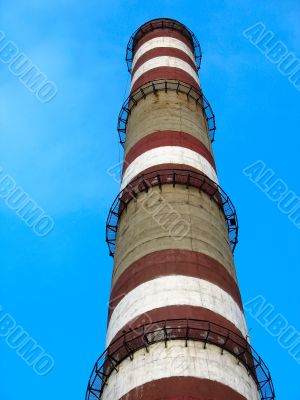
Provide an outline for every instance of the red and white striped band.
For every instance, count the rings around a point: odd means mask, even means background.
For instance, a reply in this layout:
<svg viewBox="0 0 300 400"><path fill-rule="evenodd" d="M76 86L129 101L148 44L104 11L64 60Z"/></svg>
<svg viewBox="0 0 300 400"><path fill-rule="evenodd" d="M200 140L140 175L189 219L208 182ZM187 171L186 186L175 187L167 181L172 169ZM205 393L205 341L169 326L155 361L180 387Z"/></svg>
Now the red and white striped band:
<svg viewBox="0 0 300 400"><path fill-rule="evenodd" d="M156 309L172 306L185 306L205 308L225 318L239 330L245 338L247 334L246 324L243 312L238 304L231 295L217 285L204 279L183 275L169 275L165 276L161 276L143 283L128 292L117 305L112 312L107 331L107 347L118 333L131 321Z"/></svg>
<svg viewBox="0 0 300 400"><path fill-rule="evenodd" d="M133 92L146 83L158 79L176 79L187 83L199 90L200 84L192 47L190 42L182 35L176 31L158 29L157 31L151 32L141 39L134 50L132 69L131 92Z"/></svg>
<svg viewBox="0 0 300 400"><path fill-rule="evenodd" d="M179 41L184 43L190 50L193 54L194 51L193 46L190 40L189 40L183 35L181 33L171 29L167 29L163 28L165 29L156 29L153 31L148 33L141 38L140 38L138 42L133 49L134 55L138 53L138 51L146 42L150 42L152 39L159 38L171 38L179 40Z"/></svg>
<svg viewBox="0 0 300 400"><path fill-rule="evenodd" d="M204 157L211 165L216 170L214 159L211 153L203 143L197 138L190 134L184 132L178 131L174 131L157 131L150 134L141 139L130 148L127 152L125 156L123 168L123 174L127 168L134 160L145 152L151 150L155 148L166 146L173 146L186 148L195 152Z"/></svg>
<svg viewBox="0 0 300 400"><path fill-rule="evenodd" d="M216 260L209 256L198 252L178 249L170 249L168 250L155 251L144 256L132 264L119 276L117 280L113 280L110 299L109 312L110 315L119 302L132 290L141 284L161 276L176 275L183 275L206 280L218 286L232 296L243 312L243 308L240 293L236 280L230 274L223 265Z"/></svg>
<svg viewBox="0 0 300 400"><path fill-rule="evenodd" d="M131 163L127 165L124 171L121 186L122 191L132 180L143 172L151 168L156 167L156 169L161 169L161 166L170 164L173 165L179 165L184 166L188 169L195 170L204 174L212 181L218 184L218 178L215 169L207 159L198 151L192 150L186 147L178 146L164 146L156 147L142 153L134 159Z"/></svg>

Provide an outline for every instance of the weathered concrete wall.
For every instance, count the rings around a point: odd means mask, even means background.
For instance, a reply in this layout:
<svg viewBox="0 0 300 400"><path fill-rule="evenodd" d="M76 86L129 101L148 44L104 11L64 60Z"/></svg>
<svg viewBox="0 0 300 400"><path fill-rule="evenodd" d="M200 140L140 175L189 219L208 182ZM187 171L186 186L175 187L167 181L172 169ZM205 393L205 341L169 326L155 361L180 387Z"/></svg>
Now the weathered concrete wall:
<svg viewBox="0 0 300 400"><path fill-rule="evenodd" d="M159 91L155 94L149 94L145 99L140 101L132 110L128 119L127 132L127 136L125 146L125 156L132 146L138 141L152 132L159 131L169 130L186 132L197 138L212 152L211 143L207 131L207 123L200 106L196 104L194 100L189 99L185 94L172 91L166 92Z"/></svg>
<svg viewBox="0 0 300 400"><path fill-rule="evenodd" d="M235 269L223 212L219 208L215 201L210 199L207 194L191 187L187 189L184 185L176 185L174 189L172 185L162 185L162 191L157 187L152 188L152 192L139 194L137 200L132 200L120 218L118 230L113 279L113 285L122 272L135 261L147 254L156 251L174 248L201 252L219 261L235 279ZM170 231L172 217L169 210L174 210L182 219L188 223L190 228L185 237L179 239L173 234L175 230ZM158 211L158 206L168 204L158 212L159 219L163 224L154 219L153 215ZM175 218L175 213L173 213L173 221Z"/></svg>

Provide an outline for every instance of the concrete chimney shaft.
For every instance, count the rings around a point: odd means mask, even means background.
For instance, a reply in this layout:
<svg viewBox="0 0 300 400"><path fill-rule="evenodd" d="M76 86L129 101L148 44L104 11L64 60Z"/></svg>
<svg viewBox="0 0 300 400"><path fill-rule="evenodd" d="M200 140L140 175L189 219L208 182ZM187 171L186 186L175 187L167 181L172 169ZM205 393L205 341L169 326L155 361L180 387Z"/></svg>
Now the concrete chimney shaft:
<svg viewBox="0 0 300 400"><path fill-rule="evenodd" d="M212 109L202 93L198 75L201 59L200 45L191 31L179 22L171 19L158 19L146 23L132 36L127 49L127 61L131 76L130 94L121 111L118 126L121 141L124 145L124 161L122 173L121 190L110 212L107 225L107 240L114 260L106 344L106 350L95 365L89 384L86 399L121 400L195 399L200 400L246 400L271 399L275 398L270 373L248 342L247 330L232 253L237 242L238 223L234 207L225 192L220 188L211 143L214 137L215 123Z"/></svg>

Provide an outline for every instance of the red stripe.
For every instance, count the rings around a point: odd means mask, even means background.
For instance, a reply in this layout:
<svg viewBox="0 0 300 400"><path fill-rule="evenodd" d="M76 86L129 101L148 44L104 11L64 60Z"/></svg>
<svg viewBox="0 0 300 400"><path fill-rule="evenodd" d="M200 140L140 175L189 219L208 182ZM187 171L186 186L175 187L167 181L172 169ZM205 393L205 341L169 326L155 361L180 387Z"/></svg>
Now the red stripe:
<svg viewBox="0 0 300 400"><path fill-rule="evenodd" d="M186 148L194 151L201 155L211 164L214 169L216 169L213 156L210 152L200 140L191 135L184 132L176 131L158 131L150 134L146 136L133 145L127 153L125 157L123 169L123 175L127 168L132 162L134 160L143 153L152 149L164 146L178 146Z"/></svg>
<svg viewBox="0 0 300 400"><path fill-rule="evenodd" d="M199 84L186 72L180 68L172 67L157 67L159 68L154 68L142 74L136 81L131 89L131 93L138 89L140 87L147 83L155 80L164 79L173 79L178 80L193 86L195 90L199 91L200 89Z"/></svg>
<svg viewBox="0 0 300 400"><path fill-rule="evenodd" d="M186 53L179 49L166 47L158 47L148 51L141 56L136 63L132 71L132 76L136 70L144 63L149 60L156 57L163 56L175 57L180 59L184 61L190 65L195 71L197 74L198 72L194 62L191 59Z"/></svg>
<svg viewBox="0 0 300 400"><path fill-rule="evenodd" d="M233 332L242 338L243 336L242 332L231 322L221 315L206 308L187 305L172 305L174 306L169 306L153 309L127 322L113 338L110 343L112 343L124 334L124 331L132 331L141 326L147 324L151 324L151 330L153 330L153 325L157 321L161 321L175 319L180 319L184 320L189 319L193 319L207 321L221 326Z"/></svg>
<svg viewBox="0 0 300 400"><path fill-rule="evenodd" d="M232 296L243 312L243 307L239 289L235 279L229 273L224 266L212 258L202 253L192 251L175 249L170 249L153 252L142 257L127 268L113 284L111 292L109 309L111 314L113 310L122 299L131 291L138 286L146 282L162 276L175 275L182 275L206 280L218 286Z"/></svg>
<svg viewBox="0 0 300 400"><path fill-rule="evenodd" d="M133 56L137 50L145 43L150 40L154 38L161 37L170 37L175 38L182 41L184 43L190 48L193 53L194 51L193 46L190 40L189 40L183 35L179 32L169 29L162 29L158 28L153 31L148 33L141 38L137 43L134 48L134 51Z"/></svg>
<svg viewBox="0 0 300 400"><path fill-rule="evenodd" d="M190 377L177 376L157 380L146 383L130 391L126 395L122 396L120 400L247 400L246 398L228 386L212 380Z"/></svg>

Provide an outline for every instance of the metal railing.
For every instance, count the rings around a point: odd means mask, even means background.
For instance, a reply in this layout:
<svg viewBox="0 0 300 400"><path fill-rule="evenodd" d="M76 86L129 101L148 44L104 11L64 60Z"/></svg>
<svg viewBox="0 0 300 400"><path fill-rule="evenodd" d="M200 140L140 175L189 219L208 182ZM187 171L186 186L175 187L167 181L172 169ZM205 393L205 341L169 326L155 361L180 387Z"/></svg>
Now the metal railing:
<svg viewBox="0 0 300 400"><path fill-rule="evenodd" d="M271 400L275 399L275 393L270 373L267 367L261 358L251 346L245 338L240 336L226 328L208 321L189 319L170 319L146 324L124 333L113 342L111 344L98 359L92 371L88 384L86 395L86 400L106 400L102 396L104 388L109 377L113 371L118 372L118 366L129 357L132 361L135 352L141 349L146 349L147 352L151 351L151 345L164 341L166 348L169 341L176 340L185 340L185 346L189 346L189 341L198 341L203 342L203 349L209 344L219 347L222 355L226 351L236 357L238 363L243 365L256 384L260 395L261 400Z"/></svg>
<svg viewBox="0 0 300 400"><path fill-rule="evenodd" d="M191 30L189 30L186 26L175 20L171 19L155 19L146 23L136 30L131 37L128 43L126 51L126 59L128 70L130 73L132 68L133 55L135 47L139 40L143 37L148 33L156 29L167 29L174 30L179 32L188 39L193 47L196 64L198 71L200 68L202 57L202 53L199 41Z"/></svg>
<svg viewBox="0 0 300 400"><path fill-rule="evenodd" d="M226 223L229 236L230 245L233 253L238 241L238 222L235 208L228 195L224 192L220 186L212 181L204 174L200 172L194 172L189 170L171 169L163 169L141 175L137 177L118 194L110 209L106 224L106 239L109 249L110 255L113 256L115 252L116 239L119 219L122 213L132 199L135 199L140 192L148 191L152 187L164 184L170 184L174 186L178 184L188 187L194 187L208 194L217 204L224 213Z"/></svg>
<svg viewBox="0 0 300 400"><path fill-rule="evenodd" d="M216 125L214 112L205 96L198 90L189 84L176 80L168 79L170 80L155 80L145 84L127 98L122 107L118 117L118 123L117 128L121 145L124 145L126 138L126 134L128 119L132 109L142 100L146 98L147 95L161 91L174 91L178 93L186 94L188 98L196 102L202 108L207 124L208 131L211 142L214 142L215 138Z"/></svg>

